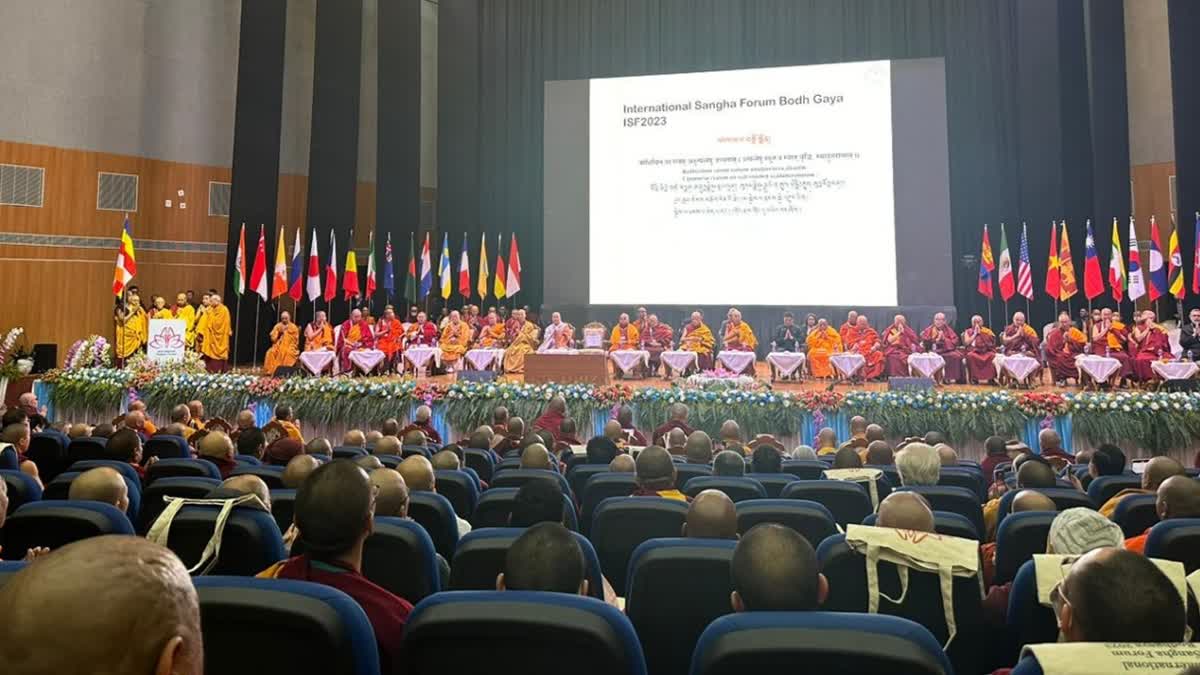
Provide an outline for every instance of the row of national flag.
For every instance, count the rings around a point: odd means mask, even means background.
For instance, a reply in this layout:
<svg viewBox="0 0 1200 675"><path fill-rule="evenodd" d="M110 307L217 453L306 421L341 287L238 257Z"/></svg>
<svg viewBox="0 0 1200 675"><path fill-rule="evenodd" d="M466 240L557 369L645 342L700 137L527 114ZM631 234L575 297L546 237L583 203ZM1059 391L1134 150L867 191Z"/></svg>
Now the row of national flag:
<svg viewBox="0 0 1200 675"><path fill-rule="evenodd" d="M1112 225L1112 246L1107 276L1107 289L1118 304L1126 297L1133 302L1146 295L1151 302L1168 295L1182 301L1186 294L1177 227L1172 229L1168 242L1168 257L1164 260L1159 227L1153 215L1150 221L1150 236L1147 266L1144 274L1133 217L1128 221L1128 264L1122 252L1119 221L1114 218ZM1017 294L1031 300L1034 295L1026 226L1022 225L1020 238L1019 255L1015 277L1004 225L1000 229L999 258L994 260L986 223L984 227L977 291L990 300L994 298L993 273L998 277L999 295L1006 302ZM1078 293L1074 264L1070 248L1066 222L1052 223L1046 275L1044 287L1045 293L1056 300L1066 301ZM1092 223L1088 219L1086 226L1083 284L1084 295L1090 301L1106 292L1106 284L1100 266ZM1200 296L1200 214L1197 214L1195 227L1196 243L1193 260L1192 293Z"/></svg>
<svg viewBox="0 0 1200 675"><path fill-rule="evenodd" d="M306 265L303 256L300 228L296 230L294 243L289 262L284 229L280 227L273 273L268 281L265 228L261 226L255 255L248 278L246 272L246 227L242 224L234 267L234 290L240 297L248 290L265 301L274 300L286 295L299 303L305 295L309 301L323 300L329 303L338 296L339 275L335 233L331 230L329 237L329 255L323 273L319 260L317 231L313 230ZM448 232L444 233L437 271L438 295L449 300L455 286L465 301L475 295L484 300L491 296L498 300L514 297L521 289L521 264L516 235L511 235L507 263L502 252L502 235L497 235L497 250L494 271L489 266L486 234L481 235L477 285L472 289L470 253L465 232L457 274L452 269ZM390 296L396 291L391 236L387 233L382 274L377 274L373 231L369 239L365 284L361 287L356 252L352 247L347 252L339 278L344 300L363 298L370 299L380 287ZM433 291L434 275L430 247L430 234L426 232L420 256L416 255L414 240L410 238L410 252L402 298L411 303L426 299Z"/></svg>

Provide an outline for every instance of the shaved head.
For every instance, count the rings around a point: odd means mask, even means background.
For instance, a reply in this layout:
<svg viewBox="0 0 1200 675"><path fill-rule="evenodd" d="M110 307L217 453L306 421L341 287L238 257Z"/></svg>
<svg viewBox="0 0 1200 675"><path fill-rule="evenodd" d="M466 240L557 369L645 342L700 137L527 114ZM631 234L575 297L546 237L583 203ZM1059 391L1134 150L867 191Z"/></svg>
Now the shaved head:
<svg viewBox="0 0 1200 675"><path fill-rule="evenodd" d="M1164 456L1151 458L1146 464L1141 478L1142 488L1148 490L1156 490L1168 478L1185 474L1184 467L1175 459Z"/></svg>
<svg viewBox="0 0 1200 675"><path fill-rule="evenodd" d="M741 440L741 433L740 428L737 422L733 420L726 420L721 426L719 436L723 442L737 442Z"/></svg>
<svg viewBox="0 0 1200 675"><path fill-rule="evenodd" d="M866 428L865 432L867 440L872 442L875 441L886 441L884 428L880 425L876 424L869 424Z"/></svg>
<svg viewBox="0 0 1200 675"><path fill-rule="evenodd" d="M394 435L385 435L378 440L372 449L372 453L376 455L399 455L401 452L401 441Z"/></svg>
<svg viewBox="0 0 1200 675"><path fill-rule="evenodd" d="M370 472L369 477L372 484L377 489L376 500L376 516L395 517L407 517L409 498L409 490L403 477L398 471L388 468L382 468Z"/></svg>
<svg viewBox="0 0 1200 675"><path fill-rule="evenodd" d="M912 492L894 492L880 502L878 510L877 525L883 527L926 532L935 532L935 522L934 515L927 500L920 494Z"/></svg>
<svg viewBox="0 0 1200 675"><path fill-rule="evenodd" d="M828 590L827 580L820 573L819 565L814 549L804 537L791 528L772 523L763 523L752 528L741 539L735 548L731 564L731 577L735 591L730 598L734 611L805 611L817 609L824 600Z"/></svg>
<svg viewBox="0 0 1200 675"><path fill-rule="evenodd" d="M938 443L935 447L938 453L941 465L942 466L957 466L958 462L958 457L956 451L951 447L944 443Z"/></svg>
<svg viewBox="0 0 1200 675"><path fill-rule="evenodd" d="M866 464L871 465L894 465L894 452L892 448L886 441L880 440L876 440L870 442L867 448L867 453Z"/></svg>
<svg viewBox="0 0 1200 675"><path fill-rule="evenodd" d="M68 498L72 500L81 500L103 502L114 506L124 512L128 507L128 488L124 478L118 471L109 467L99 467L83 472L72 481L69 490Z"/></svg>
<svg viewBox="0 0 1200 675"><path fill-rule="evenodd" d="M1055 487L1056 483L1055 473L1052 467L1044 461L1031 460L1027 459L1018 467L1016 479L1018 486L1024 488L1046 488Z"/></svg>
<svg viewBox="0 0 1200 675"><path fill-rule="evenodd" d="M613 459L609 464L609 471L616 473L636 473L636 464L633 458L627 454L620 454Z"/></svg>
<svg viewBox="0 0 1200 675"><path fill-rule="evenodd" d="M313 471L320 466L321 462L311 455L303 454L296 456L289 460L282 473L281 479L284 487L294 489L299 487L307 476Z"/></svg>
<svg viewBox="0 0 1200 675"><path fill-rule="evenodd" d="M171 672L181 675L200 675L203 671L203 650L197 594L185 567L170 550L142 538L127 536L105 536L85 539L60 548L14 575L0 591L0 616L21 619L0 621L0 672L35 675L78 672L99 673L142 673ZM62 639L65 634L78 639Z"/></svg>
<svg viewBox="0 0 1200 675"><path fill-rule="evenodd" d="M1048 511L1053 512L1057 511L1057 506L1051 498L1042 493L1035 490L1022 490L1014 495L1010 508L1011 512L1040 511Z"/></svg>
<svg viewBox="0 0 1200 675"><path fill-rule="evenodd" d="M550 454L544 445L540 443L535 443L526 447L522 452L520 458L520 468L525 469L538 469L549 470L552 466L552 460Z"/></svg>
<svg viewBox="0 0 1200 675"><path fill-rule="evenodd" d="M687 436L683 430L678 428L672 428L667 435L666 442L668 448L683 448L687 442Z"/></svg>
<svg viewBox="0 0 1200 675"><path fill-rule="evenodd" d="M234 452L234 446L228 435L220 431L214 431L205 435L199 442L197 448L199 456L217 458L227 457L232 459Z"/></svg>
<svg viewBox="0 0 1200 675"><path fill-rule="evenodd" d="M430 461L421 455L414 455L407 458L398 465L397 470L401 475L411 491L434 491L435 484L434 470Z"/></svg>
<svg viewBox="0 0 1200 675"><path fill-rule="evenodd" d="M365 455L354 458L352 461L361 468L368 472L385 467L376 455Z"/></svg>
<svg viewBox="0 0 1200 675"><path fill-rule="evenodd" d="M414 429L405 433L403 437L402 444L405 446L425 446L427 441L425 433L418 429Z"/></svg>
<svg viewBox="0 0 1200 675"><path fill-rule="evenodd" d="M258 476L250 474L244 474L231 477L222 482L221 487L242 494L254 494L269 512L271 503L269 489L264 481Z"/></svg>
<svg viewBox="0 0 1200 675"><path fill-rule="evenodd" d="M646 489L661 490L671 489L674 485L676 477L676 470L669 454L663 447L651 446L641 451L636 460L636 477L638 485Z"/></svg>
<svg viewBox="0 0 1200 675"><path fill-rule="evenodd" d="M366 442L365 434L361 430L353 429L344 434L342 446L362 448L366 446Z"/></svg>
<svg viewBox="0 0 1200 675"><path fill-rule="evenodd" d="M687 439L685 446L685 454L689 463L706 464L711 463L713 456L712 442L708 434L702 431L694 431Z"/></svg>
<svg viewBox="0 0 1200 675"><path fill-rule="evenodd" d="M613 419L606 422L603 429L603 435L610 440L616 442L624 436L623 430L620 424L617 420Z"/></svg>
<svg viewBox="0 0 1200 675"><path fill-rule="evenodd" d="M715 489L709 489L701 492L694 498L689 506L682 533L684 537L700 538L737 539L737 516L734 502L724 493Z"/></svg>
<svg viewBox="0 0 1200 675"><path fill-rule="evenodd" d="M1156 506L1160 519L1165 520L1173 518L1200 518L1200 482L1186 475L1172 476L1164 480L1157 490Z"/></svg>

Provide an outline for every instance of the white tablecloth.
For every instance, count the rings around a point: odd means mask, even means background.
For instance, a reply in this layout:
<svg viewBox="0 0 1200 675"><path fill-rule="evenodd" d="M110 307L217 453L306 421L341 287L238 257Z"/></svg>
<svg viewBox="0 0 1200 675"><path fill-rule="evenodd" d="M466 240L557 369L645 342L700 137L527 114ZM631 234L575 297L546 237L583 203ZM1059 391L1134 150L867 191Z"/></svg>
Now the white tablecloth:
<svg viewBox="0 0 1200 675"><path fill-rule="evenodd" d="M301 363L312 375L318 375L327 370L331 369L335 356L335 352L324 350L315 350L311 351L302 352L299 357Z"/></svg>
<svg viewBox="0 0 1200 675"><path fill-rule="evenodd" d="M756 359L755 353L751 351L733 351L727 350L719 353L718 358L719 362L727 369L736 373L740 373L752 366Z"/></svg>
<svg viewBox="0 0 1200 675"><path fill-rule="evenodd" d="M1196 375L1200 368L1195 362L1187 361L1170 361L1168 362L1156 361L1151 364L1152 370L1164 380L1177 380L1190 379Z"/></svg>
<svg viewBox="0 0 1200 675"><path fill-rule="evenodd" d="M1014 354L1010 355L1002 355L1003 359L997 359L998 364L1004 372L1006 372L1019 382L1024 383L1027 378L1038 368L1040 364L1038 360L1023 354Z"/></svg>
<svg viewBox="0 0 1200 675"><path fill-rule="evenodd" d="M667 365L672 374L678 374L690 367L696 367L698 363L698 353L685 350L663 351L660 358L662 362Z"/></svg>
<svg viewBox="0 0 1200 675"><path fill-rule="evenodd" d="M1075 361L1076 365L1082 372L1087 373L1095 382L1107 382L1121 367L1121 362L1114 358L1097 355L1080 354Z"/></svg>
<svg viewBox="0 0 1200 675"><path fill-rule="evenodd" d="M910 369L910 373L916 373L924 377L931 378L941 369L945 366L945 358L936 352L918 352L910 354L907 360Z"/></svg>
<svg viewBox="0 0 1200 675"><path fill-rule="evenodd" d="M648 351L640 350L617 350L609 353L610 359L622 373L628 375L633 368L640 362L645 366L648 366L650 355Z"/></svg>
<svg viewBox="0 0 1200 675"><path fill-rule="evenodd" d="M370 373L382 363L385 357L384 352L374 349L358 349L350 352L349 357L352 364L356 369L365 374Z"/></svg>
<svg viewBox="0 0 1200 675"><path fill-rule="evenodd" d="M789 377L799 369L806 361L806 354L798 352L770 352L766 358L767 362L774 366L781 377Z"/></svg>
<svg viewBox="0 0 1200 675"><path fill-rule="evenodd" d="M831 355L830 360L831 364L843 378L847 378L851 377L860 369L865 365L865 357L861 354L853 352L843 352Z"/></svg>
<svg viewBox="0 0 1200 675"><path fill-rule="evenodd" d="M441 349L437 347L423 346L414 346L405 350L403 354L405 359L409 361L418 371L423 371L431 359L440 367L441 363Z"/></svg>
<svg viewBox="0 0 1200 675"><path fill-rule="evenodd" d="M498 369L502 363L504 349L490 348L476 348L466 352L465 357L472 370L486 370L494 368Z"/></svg>

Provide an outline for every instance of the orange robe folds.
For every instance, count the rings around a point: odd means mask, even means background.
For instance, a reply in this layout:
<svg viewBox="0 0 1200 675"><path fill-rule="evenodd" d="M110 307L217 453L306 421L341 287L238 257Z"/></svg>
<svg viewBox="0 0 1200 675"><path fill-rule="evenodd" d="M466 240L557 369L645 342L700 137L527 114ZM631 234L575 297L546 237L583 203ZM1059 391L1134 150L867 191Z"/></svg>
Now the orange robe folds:
<svg viewBox="0 0 1200 675"><path fill-rule="evenodd" d="M698 367L702 369L708 369L712 367L713 349L715 345L715 338L707 325L701 323L698 327L689 322L682 330L679 349L697 353L698 359Z"/></svg>
<svg viewBox="0 0 1200 675"><path fill-rule="evenodd" d="M198 336L202 338L201 350L204 356L215 361L223 361L229 358L229 339L232 333L230 313L227 307L222 304L210 308L204 313L203 332L197 331Z"/></svg>
<svg viewBox="0 0 1200 675"><path fill-rule="evenodd" d="M875 379L882 375L884 367L884 354L881 350L879 334L873 329L869 327L862 329L855 327L849 333L854 340L843 345L847 351L855 352L864 356L865 362L863 366L858 372L858 376L867 380Z"/></svg>
<svg viewBox="0 0 1200 675"><path fill-rule="evenodd" d="M270 334L270 338L273 344L266 353L264 363L264 372L273 375L278 367L292 367L296 364L299 354L299 329L295 323L290 323L285 326L281 323L273 328Z"/></svg>
<svg viewBox="0 0 1200 675"><path fill-rule="evenodd" d="M723 349L738 351L754 351L757 347L757 339L748 323L742 321L735 325L732 322L727 325L726 331L723 337Z"/></svg>
<svg viewBox="0 0 1200 675"><path fill-rule="evenodd" d="M389 363L393 363L396 357L402 350L405 333L403 326L399 320L395 319L388 320L381 319L375 326L376 342L376 348L384 352Z"/></svg>
<svg viewBox="0 0 1200 675"><path fill-rule="evenodd" d="M124 320L117 319L116 334L114 345L115 354L118 358L125 359L137 352L146 342L148 338L148 326L144 311L140 307L128 312Z"/></svg>
<svg viewBox="0 0 1200 675"><path fill-rule="evenodd" d="M185 329L186 333L185 338L186 345L188 349L194 349L196 333L196 310L190 305L185 304L182 307L176 306L172 308L172 318L180 319L185 321Z"/></svg>
<svg viewBox="0 0 1200 675"><path fill-rule="evenodd" d="M478 342L478 347L490 349L500 348L505 345L505 327L501 324L497 323L492 325L485 324L481 326Z"/></svg>
<svg viewBox="0 0 1200 675"><path fill-rule="evenodd" d="M504 372L509 373L523 373L526 355L537 350L539 329L535 324L526 321L516 333L510 345L505 351L504 360Z"/></svg>
<svg viewBox="0 0 1200 675"><path fill-rule="evenodd" d="M634 350L638 348L640 336L638 328L631 323L623 327L619 325L613 327L610 337L610 351L627 350Z"/></svg>
<svg viewBox="0 0 1200 675"><path fill-rule="evenodd" d="M321 327L316 327L310 323L305 332L305 351L331 350L335 347L332 327L326 322Z"/></svg>
<svg viewBox="0 0 1200 675"><path fill-rule="evenodd" d="M442 361L446 364L456 364L466 352L470 343L471 330L468 324L460 320L457 324L452 321L447 324L441 333L439 345L442 351Z"/></svg>
<svg viewBox="0 0 1200 675"><path fill-rule="evenodd" d="M1051 370L1056 381L1064 381L1070 378L1078 378L1078 370L1075 364L1076 357L1082 353L1088 342L1083 332L1072 326L1065 331L1057 326L1048 333L1045 343L1046 361Z"/></svg>
<svg viewBox="0 0 1200 675"><path fill-rule="evenodd" d="M823 332L820 328L814 328L809 334L806 340L808 347L808 363L811 374L815 377L832 377L834 372L830 362L830 356L843 350L841 335L831 327L826 327Z"/></svg>
<svg viewBox="0 0 1200 675"><path fill-rule="evenodd" d="M340 369L342 373L352 373L352 365L349 358L350 352L359 349L369 349L374 347L374 337L370 327L364 320L354 323L349 319L342 323L338 339L338 346L337 350Z"/></svg>

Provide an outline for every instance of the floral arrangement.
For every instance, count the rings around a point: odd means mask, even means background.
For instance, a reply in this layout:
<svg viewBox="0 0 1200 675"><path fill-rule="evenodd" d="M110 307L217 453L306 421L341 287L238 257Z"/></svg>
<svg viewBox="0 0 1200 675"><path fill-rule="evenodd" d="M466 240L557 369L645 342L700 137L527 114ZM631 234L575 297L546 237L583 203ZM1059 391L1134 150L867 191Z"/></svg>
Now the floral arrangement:
<svg viewBox="0 0 1200 675"><path fill-rule="evenodd" d="M702 371L686 378L683 382L683 386L718 390L732 388L758 389L764 386L759 381L750 376L728 370L719 365L715 369Z"/></svg>
<svg viewBox="0 0 1200 675"><path fill-rule="evenodd" d="M1065 396L1058 393L1025 393L1016 396L1016 404L1021 411L1029 417L1039 416L1057 416L1067 414L1070 410L1070 400Z"/></svg>
<svg viewBox="0 0 1200 675"><path fill-rule="evenodd" d="M0 343L0 379L7 379L15 377L19 374L14 362L19 356L18 342L24 332L23 327L15 327L8 332Z"/></svg>
<svg viewBox="0 0 1200 675"><path fill-rule="evenodd" d="M105 337L98 335L92 335L74 342L68 350L64 364L64 370L72 370L88 368L110 367L112 362L111 347Z"/></svg>

